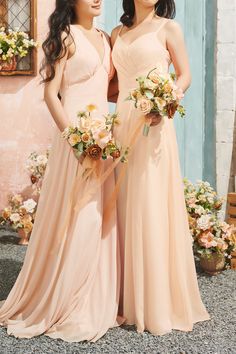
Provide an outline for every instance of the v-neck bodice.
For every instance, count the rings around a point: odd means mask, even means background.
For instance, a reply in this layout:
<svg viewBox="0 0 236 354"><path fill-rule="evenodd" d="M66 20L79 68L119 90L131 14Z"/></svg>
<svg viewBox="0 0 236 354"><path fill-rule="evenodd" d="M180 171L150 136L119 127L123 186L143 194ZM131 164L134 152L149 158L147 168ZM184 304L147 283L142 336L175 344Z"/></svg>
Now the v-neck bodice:
<svg viewBox="0 0 236 354"><path fill-rule="evenodd" d="M104 51L104 55L102 61L99 54L99 53L86 36L79 28L74 25L70 25L71 33L74 39L75 45L75 53L67 61L65 69L65 84L68 86L82 82L83 82L89 79L100 69L105 70L109 75L110 67L110 47L103 34Z"/></svg>
<svg viewBox="0 0 236 354"><path fill-rule="evenodd" d="M124 36L118 35L113 50L112 56L114 65L117 71L120 91L125 91L126 96L129 89L137 86L136 79L138 76L145 75L155 67L160 66L164 72L168 71L171 60L168 50L166 49L158 38L158 31L164 26L168 19L163 19L161 24L156 31L152 31L141 34L132 40L127 42L129 35L128 31Z"/></svg>
<svg viewBox="0 0 236 354"><path fill-rule="evenodd" d="M98 52L83 32L79 28L74 25L70 26L72 37L73 35L75 46L75 52L72 57L67 60L64 71L60 92L62 99L62 103L68 113L70 111L70 120L73 121L77 118L77 111L85 109L87 104L94 103L98 108L98 115L106 114L108 110L107 100L108 80L111 69L111 49L103 33L104 55L102 61ZM107 110L103 110L105 106Z"/></svg>

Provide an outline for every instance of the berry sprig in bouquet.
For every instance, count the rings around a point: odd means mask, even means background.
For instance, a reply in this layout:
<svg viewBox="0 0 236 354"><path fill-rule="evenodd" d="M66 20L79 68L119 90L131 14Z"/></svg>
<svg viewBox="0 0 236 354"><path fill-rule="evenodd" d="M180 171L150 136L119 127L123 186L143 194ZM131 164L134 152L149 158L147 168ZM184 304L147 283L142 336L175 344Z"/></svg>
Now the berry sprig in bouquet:
<svg viewBox="0 0 236 354"><path fill-rule="evenodd" d="M176 111L180 114L181 118L185 116L185 111L184 107L180 103L180 101L184 96L182 89L177 87L175 81L176 81L176 77L174 73L170 73L172 74L162 72L159 68L155 68L149 72L147 76L142 76L137 78L136 80L138 83L138 87L132 90L127 100L131 100L134 101L135 108L139 109L144 115L151 113L155 113L161 116L166 116L172 119ZM148 136L151 120L150 123L146 122L144 128L143 132L144 136Z"/></svg>

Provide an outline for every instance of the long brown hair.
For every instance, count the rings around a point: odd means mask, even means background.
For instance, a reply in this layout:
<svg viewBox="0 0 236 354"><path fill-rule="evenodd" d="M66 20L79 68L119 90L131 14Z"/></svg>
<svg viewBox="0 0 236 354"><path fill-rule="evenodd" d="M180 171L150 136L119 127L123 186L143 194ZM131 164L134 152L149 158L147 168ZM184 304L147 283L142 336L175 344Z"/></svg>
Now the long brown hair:
<svg viewBox="0 0 236 354"><path fill-rule="evenodd" d="M173 0L158 0L155 5L155 14L158 16L171 19L175 17L176 11L175 1ZM135 13L135 9L134 0L123 0L123 10L124 12L120 19L120 20L125 26L130 27L133 25L133 20Z"/></svg>
<svg viewBox="0 0 236 354"><path fill-rule="evenodd" d="M48 21L49 27L49 32L47 37L42 46L45 56L40 69L40 73L43 79L42 82L45 83L51 81L55 76L55 65L56 61L64 57L67 49L66 45L66 41L68 37L73 38L70 32L70 26L75 20L75 14L74 7L77 0L56 0L56 6L54 11L50 16ZM65 32L66 36L62 38L62 33Z"/></svg>

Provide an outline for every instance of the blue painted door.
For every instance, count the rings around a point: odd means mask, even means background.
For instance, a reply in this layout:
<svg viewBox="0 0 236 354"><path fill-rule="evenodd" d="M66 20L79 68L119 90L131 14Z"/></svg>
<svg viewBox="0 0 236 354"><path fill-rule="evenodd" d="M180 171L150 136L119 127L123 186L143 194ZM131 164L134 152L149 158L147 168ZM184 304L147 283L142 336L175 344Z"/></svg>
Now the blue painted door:
<svg viewBox="0 0 236 354"><path fill-rule="evenodd" d="M206 179L214 185L215 183L215 153L214 148L215 144L214 133L214 83L213 81L214 73L212 69L214 66L214 18L215 4L206 0L176 0L177 12L176 20L181 24L185 35L190 61L192 76L192 84L185 97L184 102L187 111L186 118L182 119L176 116L175 121L179 150L181 164L182 174L193 181L197 179ZM122 0L104 0L103 4L104 8L103 15L100 19L100 24L108 33L119 23L119 19L122 12L121 6ZM210 19L206 23L206 13L211 15ZM207 133L207 139L205 138Z"/></svg>

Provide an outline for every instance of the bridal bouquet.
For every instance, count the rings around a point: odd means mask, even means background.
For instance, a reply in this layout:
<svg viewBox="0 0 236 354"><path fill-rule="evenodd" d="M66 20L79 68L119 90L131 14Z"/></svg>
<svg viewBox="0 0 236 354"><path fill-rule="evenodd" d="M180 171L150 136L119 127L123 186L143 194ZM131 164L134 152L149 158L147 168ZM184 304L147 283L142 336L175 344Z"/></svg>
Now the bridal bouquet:
<svg viewBox="0 0 236 354"><path fill-rule="evenodd" d="M185 111L184 106L180 105L180 101L184 96L182 89L178 88L175 83L176 78L175 74L164 73L157 68L155 68L149 72L147 76L142 76L137 78L136 80L138 83L138 88L132 90L127 100L131 100L134 101L135 108L138 108L143 114L156 113L162 116L167 116L172 119L176 111L178 111L181 117L185 117ZM143 133L145 137L148 135L150 124L146 123L145 124Z"/></svg>
<svg viewBox="0 0 236 354"><path fill-rule="evenodd" d="M92 159L95 160L111 158L116 159L120 157L121 153L121 149L116 142L113 137L113 128L115 124L119 124L118 119L116 114L104 116L104 120L100 120L92 118L92 112L96 110L96 107L93 105L88 105L86 111L78 112L78 123L74 126L70 126L66 128L62 134L62 137L67 140L74 150L77 157L79 158L83 154L88 156ZM122 159L123 163L124 161L123 157Z"/></svg>

